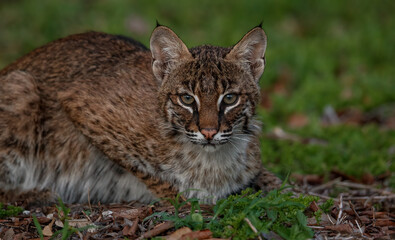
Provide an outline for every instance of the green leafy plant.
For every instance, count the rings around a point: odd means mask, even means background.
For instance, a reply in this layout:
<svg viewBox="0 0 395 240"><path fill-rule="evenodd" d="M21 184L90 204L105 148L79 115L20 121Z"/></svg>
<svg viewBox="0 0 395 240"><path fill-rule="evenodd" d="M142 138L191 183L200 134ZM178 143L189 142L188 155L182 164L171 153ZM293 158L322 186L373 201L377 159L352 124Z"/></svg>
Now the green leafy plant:
<svg viewBox="0 0 395 240"><path fill-rule="evenodd" d="M150 219L155 218L162 221L172 221L177 229L181 227L188 227L194 230L199 230L203 229L204 225L204 220L200 209L199 200L196 198L191 198L184 201L181 200L181 197L184 192L180 192L174 199L166 198L162 199L169 202L173 205L175 209L174 214L170 214L166 212L158 212L153 214L145 219L143 220L145 221ZM180 218L179 213L180 208L189 203L191 207L190 214ZM186 191L192 191L191 189Z"/></svg>
<svg viewBox="0 0 395 240"><path fill-rule="evenodd" d="M52 235L51 239L59 239L65 240L70 238L73 233L81 232L90 228L94 228L95 226L90 225L83 227L77 228L70 226L69 225L69 219L68 214L70 213L70 209L66 207L61 199L59 199L59 205L56 205L59 217L63 224L63 228L57 231ZM45 239L44 238L42 229L35 215L32 215L34 224L36 227L39 234L41 240ZM58 238L58 236L62 237Z"/></svg>
<svg viewBox="0 0 395 240"><path fill-rule="evenodd" d="M232 237L232 239L251 239L255 238L260 234L272 231L278 234L285 239L306 239L313 237L313 232L307 225L306 216L302 213L312 202L318 199L317 197L309 196L292 197L292 193L282 193L278 190L271 191L265 197L261 191L254 193L251 189L247 189L239 195L232 195L226 199L220 200L214 208L214 216L209 224L211 231L218 237ZM256 231L251 227L253 226Z"/></svg>
<svg viewBox="0 0 395 240"><path fill-rule="evenodd" d="M19 214L24 210L20 207L10 205L6 206L5 207L3 203L0 203L0 219L1 219L18 215Z"/></svg>
<svg viewBox="0 0 395 240"><path fill-rule="evenodd" d="M327 200L322 204L319 206L321 210L325 213L329 213L334 204L334 200L333 199L329 199Z"/></svg>
<svg viewBox="0 0 395 240"><path fill-rule="evenodd" d="M219 200L213 210L215 214L210 218L203 218L201 213L198 207L198 200L194 198L180 203L180 194L174 199L166 199L175 207L175 211L174 215L167 213L155 213L144 220L155 218L161 221L170 221L174 222L176 229L185 226L192 228L193 230L210 229L213 233L215 237L238 239L255 239L258 235L272 231L278 234L285 239L307 239L313 237L313 232L307 225L307 218L302 212L308 207L312 201L317 201L319 197L307 196L294 197L291 193L282 193L282 190L274 190L265 195L260 191L255 193L252 189L248 189L237 195L232 195L225 199ZM191 213L183 217L179 216L179 208L189 202L191 205Z"/></svg>

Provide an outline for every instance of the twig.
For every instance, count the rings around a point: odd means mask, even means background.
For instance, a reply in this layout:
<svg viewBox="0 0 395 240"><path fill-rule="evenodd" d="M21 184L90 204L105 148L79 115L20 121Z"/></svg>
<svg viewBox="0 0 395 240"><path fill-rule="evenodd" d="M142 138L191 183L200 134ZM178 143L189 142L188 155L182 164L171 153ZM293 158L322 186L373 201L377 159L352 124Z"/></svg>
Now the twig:
<svg viewBox="0 0 395 240"><path fill-rule="evenodd" d="M341 181L341 178L338 178L334 179L326 183L310 189L311 192L316 192L318 191L334 185Z"/></svg>
<svg viewBox="0 0 395 240"><path fill-rule="evenodd" d="M343 200L343 194L340 194L340 200L339 207L339 211L336 223L336 225L340 224L341 220L342 213L343 211L343 203L342 198Z"/></svg>
<svg viewBox="0 0 395 240"><path fill-rule="evenodd" d="M152 230L148 231L142 235L141 236L141 237L137 239L143 239L150 238L154 237L164 232L173 227L174 227L174 223L170 221L168 221L163 223L162 223L154 227Z"/></svg>
<svg viewBox="0 0 395 240"><path fill-rule="evenodd" d="M318 229L323 229L326 227L318 226L310 226L309 224L309 228Z"/></svg>
<svg viewBox="0 0 395 240"><path fill-rule="evenodd" d="M257 230L253 225L248 218L244 218L244 219L252 230L252 231L258 235L258 239L261 240L262 240L262 239Z"/></svg>
<svg viewBox="0 0 395 240"><path fill-rule="evenodd" d="M357 220L355 220L355 221L360 232L363 237L363 232Z"/></svg>
<svg viewBox="0 0 395 240"><path fill-rule="evenodd" d="M90 189L88 189L88 205L91 212L92 212L92 208L90 200Z"/></svg>
<svg viewBox="0 0 395 240"><path fill-rule="evenodd" d="M92 224L93 222L87 214L86 214L83 210L81 211L84 216L85 216Z"/></svg>
<svg viewBox="0 0 395 240"><path fill-rule="evenodd" d="M383 196L375 196L359 197L345 197L344 200L378 200L391 199L395 199L395 194L391 194L393 195Z"/></svg>
<svg viewBox="0 0 395 240"><path fill-rule="evenodd" d="M335 201L339 201L338 199L329 197L329 196L324 195L308 191L307 193L308 195L317 196L324 199L328 200L329 199L333 199Z"/></svg>
<svg viewBox="0 0 395 240"><path fill-rule="evenodd" d="M355 210L355 206L353 205L351 201L349 201L349 204L352 210L356 216L359 221L363 224L362 220L361 220L359 215L357 211ZM359 228L359 225L358 226Z"/></svg>
<svg viewBox="0 0 395 240"><path fill-rule="evenodd" d="M335 224L332 220L332 218L328 213L327 215L326 213L327 217L332 224L332 225L336 225Z"/></svg>
<svg viewBox="0 0 395 240"><path fill-rule="evenodd" d="M362 189L368 189L372 191L381 193L383 195L391 195L392 193L383 189L378 189L374 187L363 184L356 183L345 181L341 182L337 182L336 185L347 187Z"/></svg>
<svg viewBox="0 0 395 240"><path fill-rule="evenodd" d="M373 214L372 212L373 220L373 224L374 228L376 224L376 218L375 217L376 213L375 215L375 210L374 206L372 206L372 210Z"/></svg>

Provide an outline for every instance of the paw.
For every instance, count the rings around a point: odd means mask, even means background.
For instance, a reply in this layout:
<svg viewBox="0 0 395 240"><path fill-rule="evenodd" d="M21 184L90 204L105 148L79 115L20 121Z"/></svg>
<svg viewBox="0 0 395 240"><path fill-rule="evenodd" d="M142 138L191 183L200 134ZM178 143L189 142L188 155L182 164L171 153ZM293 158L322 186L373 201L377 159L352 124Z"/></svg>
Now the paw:
<svg viewBox="0 0 395 240"><path fill-rule="evenodd" d="M11 203L17 203L18 206L22 206L23 208L28 209L40 207L55 205L58 201L59 196L55 193L49 190L43 189L45 190L39 190L33 189L35 190L21 191L12 190L4 191L0 191L0 202Z"/></svg>

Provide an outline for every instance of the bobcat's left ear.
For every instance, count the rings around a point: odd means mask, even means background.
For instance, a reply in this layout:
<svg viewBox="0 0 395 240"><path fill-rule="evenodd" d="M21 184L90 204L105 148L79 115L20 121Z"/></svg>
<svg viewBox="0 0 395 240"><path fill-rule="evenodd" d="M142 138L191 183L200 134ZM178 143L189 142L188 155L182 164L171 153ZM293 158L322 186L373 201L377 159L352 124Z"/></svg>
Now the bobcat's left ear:
<svg viewBox="0 0 395 240"><path fill-rule="evenodd" d="M165 76L173 67L182 62L188 60L192 59L192 56L185 44L182 41L170 28L163 26L159 26L155 28L151 36L150 42L150 46L153 59L152 68L154 74L156 78L161 82Z"/></svg>
<svg viewBox="0 0 395 240"><path fill-rule="evenodd" d="M227 60L234 61L239 64L251 71L253 78L258 82L264 70L265 64L265 52L267 44L267 39L265 33L261 27L256 27L248 32L233 48L227 55L225 58Z"/></svg>

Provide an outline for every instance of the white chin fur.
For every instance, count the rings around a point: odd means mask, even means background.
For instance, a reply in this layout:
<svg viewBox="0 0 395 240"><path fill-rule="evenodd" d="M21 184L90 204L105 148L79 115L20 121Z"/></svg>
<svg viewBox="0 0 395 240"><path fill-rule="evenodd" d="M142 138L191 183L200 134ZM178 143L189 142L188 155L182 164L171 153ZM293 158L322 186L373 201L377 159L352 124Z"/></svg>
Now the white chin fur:
<svg viewBox="0 0 395 240"><path fill-rule="evenodd" d="M213 152L218 151L221 147L221 145L202 145L202 149L207 152Z"/></svg>

